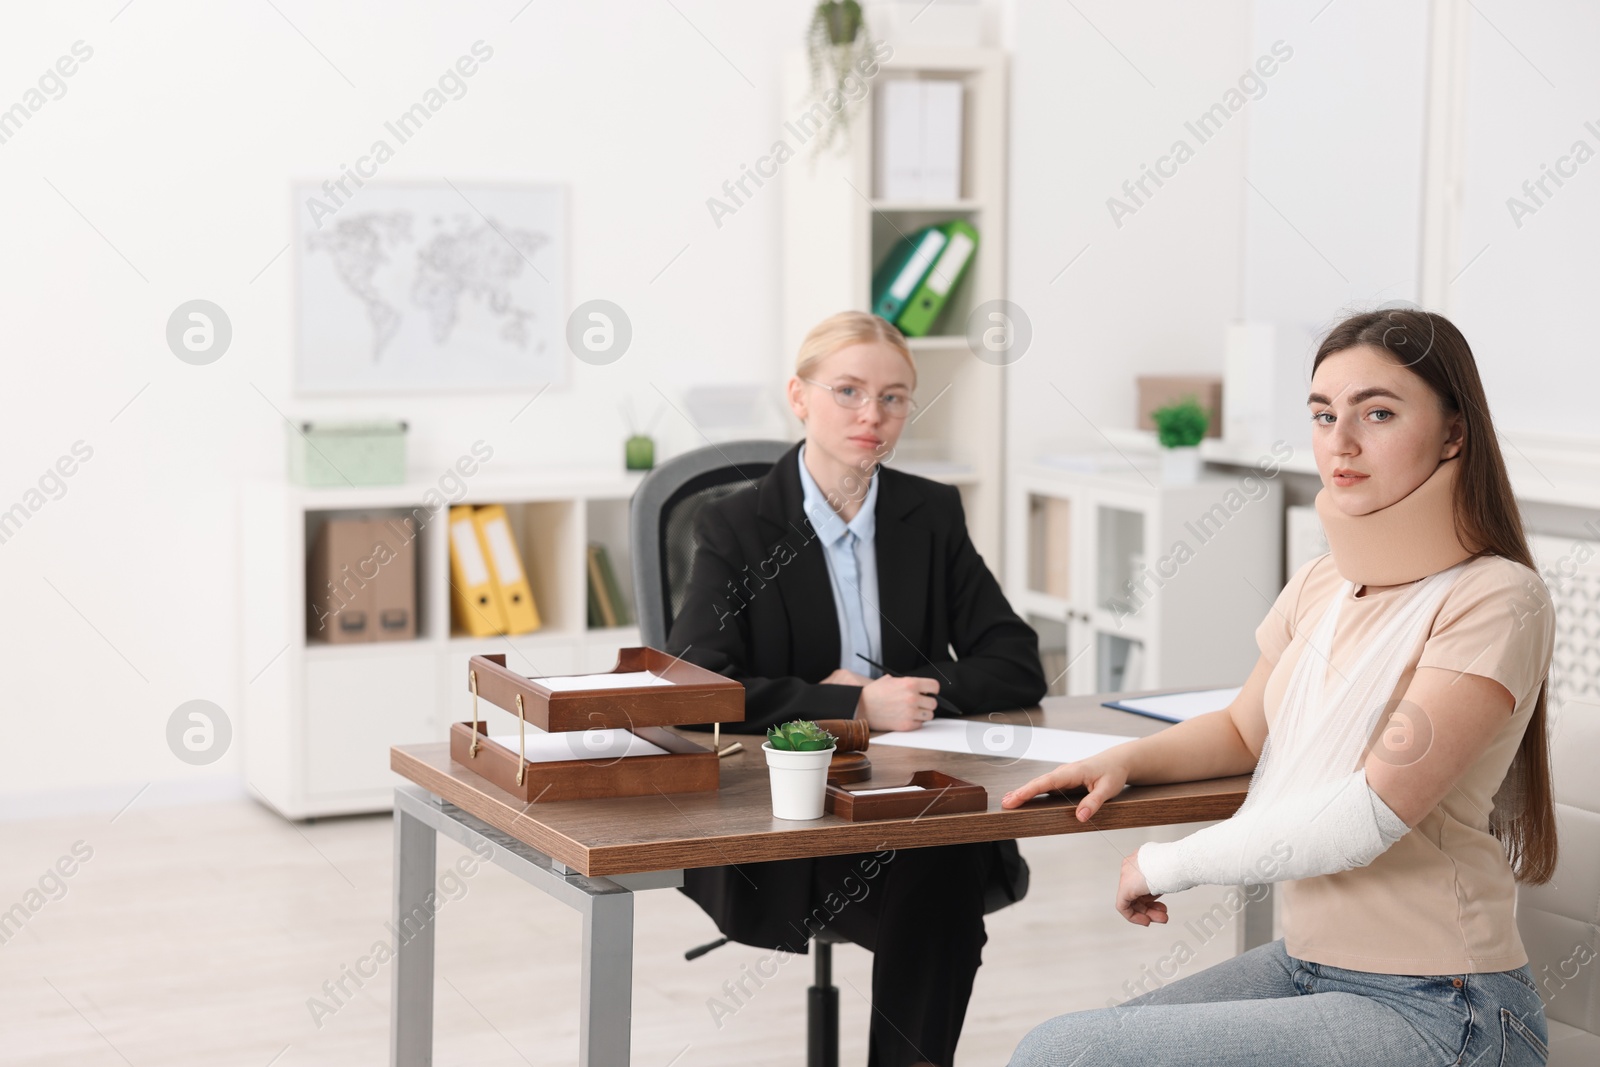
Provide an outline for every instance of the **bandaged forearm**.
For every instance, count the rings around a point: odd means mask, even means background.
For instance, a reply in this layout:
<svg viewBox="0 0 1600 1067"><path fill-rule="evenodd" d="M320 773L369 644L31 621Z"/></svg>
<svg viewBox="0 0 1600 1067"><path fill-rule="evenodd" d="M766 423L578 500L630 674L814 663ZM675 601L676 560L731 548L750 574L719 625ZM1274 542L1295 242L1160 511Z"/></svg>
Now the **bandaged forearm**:
<svg viewBox="0 0 1600 1067"><path fill-rule="evenodd" d="M1408 831L1406 825L1368 785L1363 768L1352 774L1279 801L1253 806L1222 822L1174 842L1146 843L1137 852L1137 861L1152 894L1173 893L1199 885L1251 885L1306 878L1366 866Z"/></svg>

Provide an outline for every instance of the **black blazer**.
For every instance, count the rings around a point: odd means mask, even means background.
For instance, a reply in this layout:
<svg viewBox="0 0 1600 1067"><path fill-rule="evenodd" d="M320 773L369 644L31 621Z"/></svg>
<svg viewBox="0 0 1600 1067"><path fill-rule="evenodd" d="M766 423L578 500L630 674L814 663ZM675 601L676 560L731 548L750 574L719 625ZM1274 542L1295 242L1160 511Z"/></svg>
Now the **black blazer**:
<svg viewBox="0 0 1600 1067"><path fill-rule="evenodd" d="M840 665L840 634L823 548L804 511L796 443L757 484L704 507L696 518L697 545L684 600L667 640L667 651L745 684L745 723L724 725L727 731L756 733L791 719L851 718L855 713L860 687L819 683ZM1047 690L1035 632L1015 614L969 538L959 492L952 487L880 465L875 536L883 663L893 673L939 678L941 694L968 715L1035 706ZM810 860L800 860L685 871L685 890L737 941L769 948L790 944L795 922L809 909ZM1014 842L1001 842L1004 887L1011 900L1019 899L1026 875Z"/></svg>

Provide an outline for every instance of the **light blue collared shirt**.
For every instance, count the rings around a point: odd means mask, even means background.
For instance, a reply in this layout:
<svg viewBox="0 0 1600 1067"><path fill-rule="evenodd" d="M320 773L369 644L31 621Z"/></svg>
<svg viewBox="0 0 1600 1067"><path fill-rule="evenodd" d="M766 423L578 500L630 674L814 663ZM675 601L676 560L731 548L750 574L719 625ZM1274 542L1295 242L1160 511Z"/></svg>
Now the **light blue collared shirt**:
<svg viewBox="0 0 1600 1067"><path fill-rule="evenodd" d="M871 478L868 491L855 517L847 524L832 507L804 464L805 446L801 445L798 462L803 494L803 507L823 546L838 622L841 668L875 679L883 672L858 657L858 653L882 663L881 621L878 609L878 577L875 548L875 505L879 483L875 475Z"/></svg>

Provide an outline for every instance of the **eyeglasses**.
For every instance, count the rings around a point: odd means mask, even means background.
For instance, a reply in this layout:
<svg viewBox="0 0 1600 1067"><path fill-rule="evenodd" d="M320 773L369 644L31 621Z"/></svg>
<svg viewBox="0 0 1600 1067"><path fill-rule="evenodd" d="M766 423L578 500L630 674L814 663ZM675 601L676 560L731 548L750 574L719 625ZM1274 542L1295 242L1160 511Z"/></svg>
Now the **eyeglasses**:
<svg viewBox="0 0 1600 1067"><path fill-rule="evenodd" d="M838 405L847 409L858 410L866 406L870 398L865 389L852 385L831 385L809 378L799 379L829 391ZM893 420L905 419L917 407L917 403L908 393L896 390L884 393L877 398L885 418Z"/></svg>

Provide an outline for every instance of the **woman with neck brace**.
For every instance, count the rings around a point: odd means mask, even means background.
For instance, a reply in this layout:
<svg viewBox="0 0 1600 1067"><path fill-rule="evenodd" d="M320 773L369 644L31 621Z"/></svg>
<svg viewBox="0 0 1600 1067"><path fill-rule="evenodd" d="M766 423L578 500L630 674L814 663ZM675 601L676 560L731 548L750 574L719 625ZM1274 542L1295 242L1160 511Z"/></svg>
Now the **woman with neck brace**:
<svg viewBox="0 0 1600 1067"><path fill-rule="evenodd" d="M1556 840L1548 766L1544 683L1554 646L1554 607L1532 563L1472 354L1463 336L1443 317L1419 311L1388 310L1353 316L1330 332L1315 357L1307 409L1322 488L1315 501L1331 550L1294 573L1255 632L1262 655L1231 706L1054 770L1005 796L1010 809L1051 791L1086 788L1075 814L1084 822L1124 787L1253 773L1246 800L1234 817L1172 842L1146 844L1124 860L1115 906L1128 921L1156 930L1170 918L1165 896L1195 886L1280 884L1284 938L1156 988L1117 1006L1059 1016L1026 1035L1012 1067L1325 1063L1532 1065L1546 1062L1546 1021L1514 919L1515 882L1548 882L1555 868ZM1185 932L1151 949L1182 959Z"/></svg>

